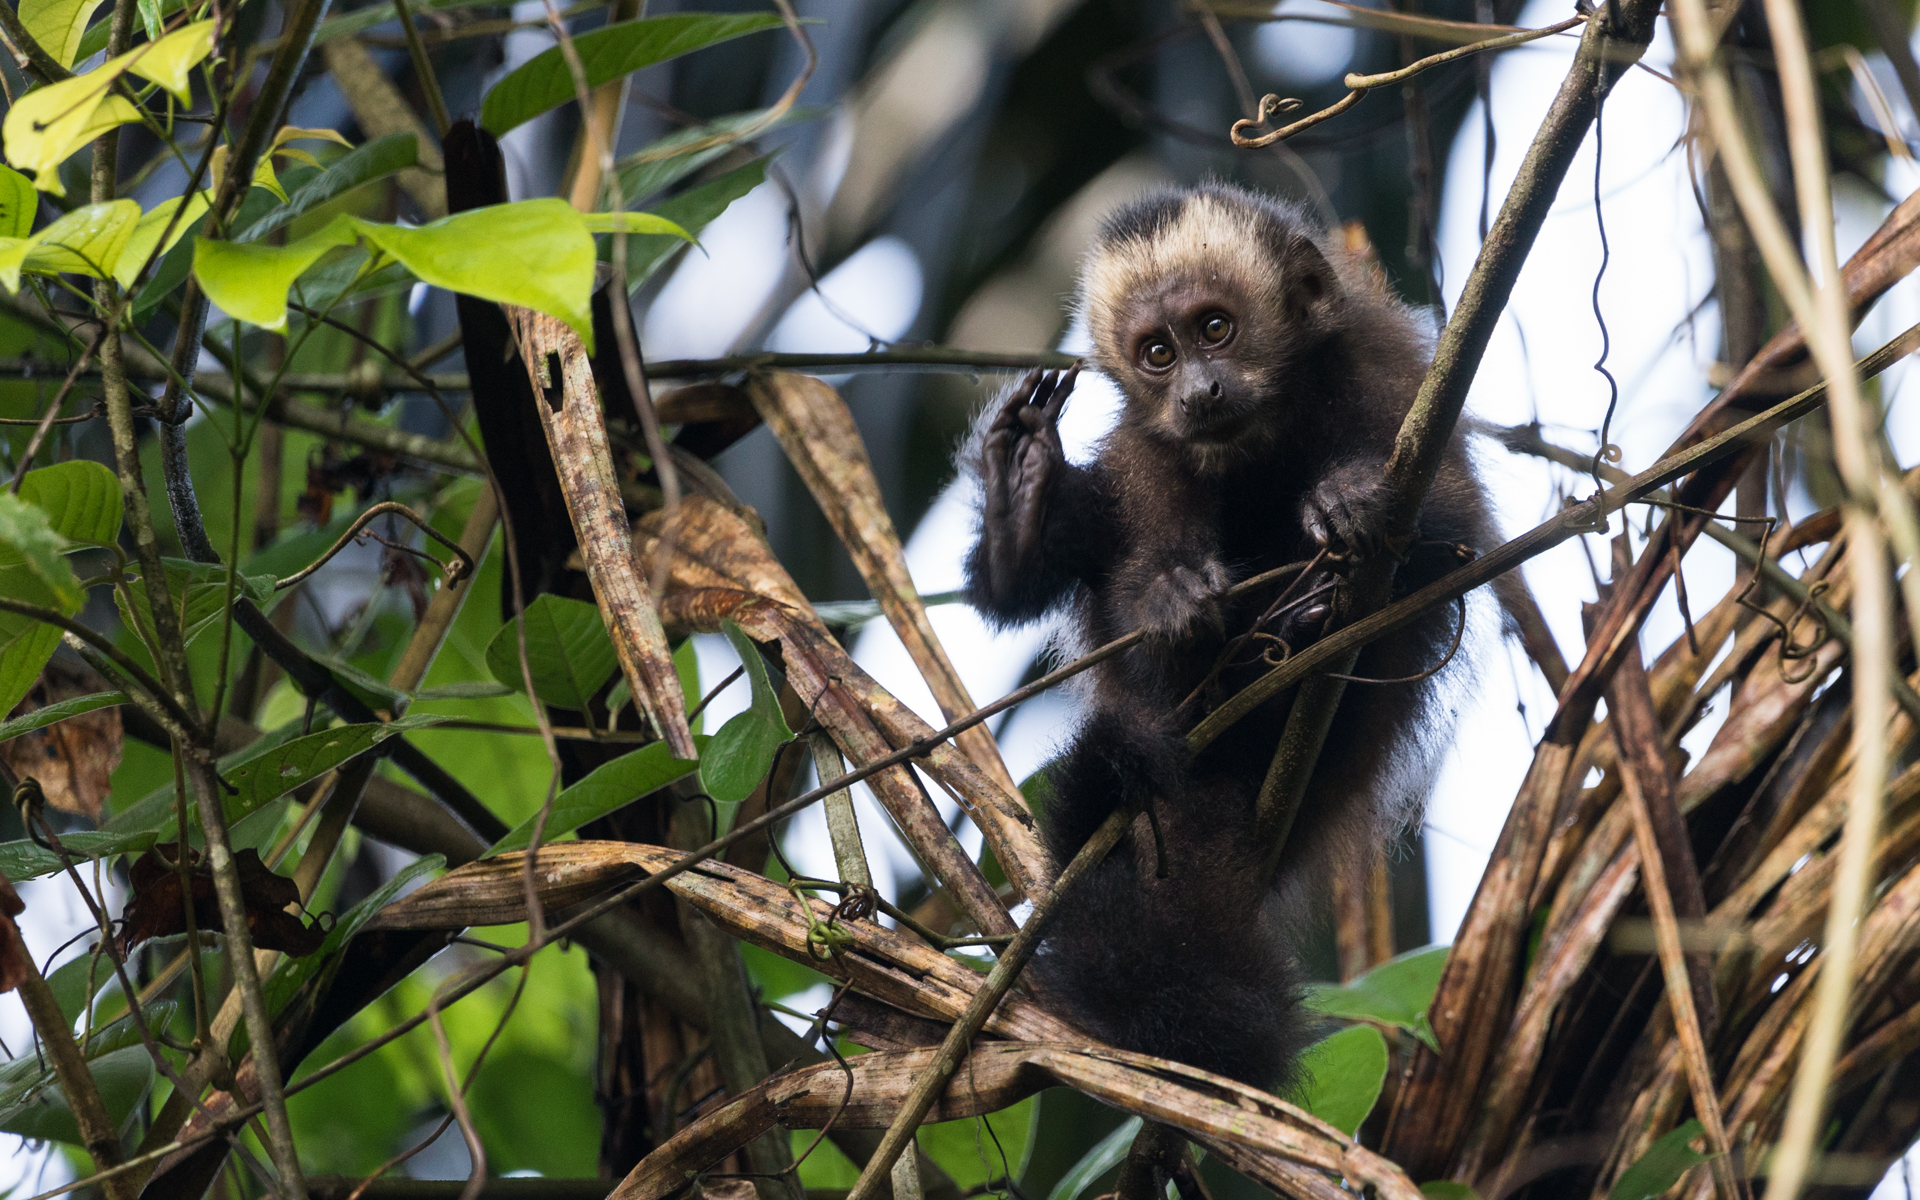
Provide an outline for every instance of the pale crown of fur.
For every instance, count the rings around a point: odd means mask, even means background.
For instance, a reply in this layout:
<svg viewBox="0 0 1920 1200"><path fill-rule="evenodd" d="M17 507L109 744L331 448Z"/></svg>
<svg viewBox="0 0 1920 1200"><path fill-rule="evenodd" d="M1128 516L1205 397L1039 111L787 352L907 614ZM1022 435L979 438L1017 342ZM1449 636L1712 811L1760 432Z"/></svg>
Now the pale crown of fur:
<svg viewBox="0 0 1920 1200"><path fill-rule="evenodd" d="M1284 296L1279 268L1261 246L1260 228L1265 216L1216 193L1201 192L1186 198L1176 219L1147 237L1126 237L1096 248L1083 269L1078 296L1097 352L1109 370L1116 370L1131 358L1131 348L1120 343L1127 299L1171 279L1228 278L1262 311L1278 311Z"/></svg>

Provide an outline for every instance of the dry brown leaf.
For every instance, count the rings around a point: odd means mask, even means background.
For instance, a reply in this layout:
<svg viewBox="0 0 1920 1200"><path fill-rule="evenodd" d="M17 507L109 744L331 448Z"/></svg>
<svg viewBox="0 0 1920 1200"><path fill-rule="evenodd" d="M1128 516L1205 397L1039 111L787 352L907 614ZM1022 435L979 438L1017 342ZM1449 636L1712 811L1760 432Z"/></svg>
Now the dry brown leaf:
<svg viewBox="0 0 1920 1200"><path fill-rule="evenodd" d="M48 804L57 809L99 821L110 789L111 775L121 762L124 736L119 708L108 707L81 714L0 743L0 758L17 776L37 779ZM20 717L51 704L83 694L82 689L57 685L44 676L9 717Z"/></svg>
<svg viewBox="0 0 1920 1200"><path fill-rule="evenodd" d="M577 334L559 320L530 310L505 306L532 382L536 402L596 600L611 634L629 688L675 756L688 761L698 757L685 715L685 702L647 582L637 566L589 358ZM559 378L547 377L557 361Z"/></svg>
<svg viewBox="0 0 1920 1200"><path fill-rule="evenodd" d="M1326 1124L1270 1095L1181 1064L1097 1046L1031 1042L986 1042L976 1045L927 1119L952 1120L1000 1110L1048 1086L1070 1086L1124 1111L1182 1129L1212 1153L1283 1195L1313 1199L1351 1196L1336 1183L1341 1178L1381 1200L1418 1200L1421 1194L1402 1171ZM778 1124L792 1128L885 1128L937 1049L876 1052L780 1075L691 1124L647 1158L616 1188L609 1200L661 1200L734 1147Z"/></svg>
<svg viewBox="0 0 1920 1200"><path fill-rule="evenodd" d="M929 736L935 731L859 668L819 622L793 582L745 519L712 500L693 496L682 505L661 613L663 622L677 633L719 630L722 620L732 619L758 642L779 642L788 658L789 682L857 767ZM951 745L942 742L917 763L975 819L1019 896L1037 895L1054 873L1023 800L1001 787ZM969 916L989 932L1011 931L1002 906L986 886L910 773L902 769L883 772L870 781L879 797L944 884L959 895ZM639 526L635 541L649 572L660 544L661 515L651 513ZM776 602L755 604L756 596Z"/></svg>
<svg viewBox="0 0 1920 1200"><path fill-rule="evenodd" d="M146 851L129 869L130 898L124 911L119 946L122 953L148 939L186 932L181 876L175 865L182 850L188 854L194 921L199 930L222 931L224 927L211 869L197 852L178 843L161 843ZM327 931L317 923L309 925L289 910L300 905L299 890L294 880L267 869L256 850L247 847L234 854L249 932L257 949L283 952L298 957L315 953L323 942Z"/></svg>
<svg viewBox="0 0 1920 1200"><path fill-rule="evenodd" d="M890 518L856 423L838 391L814 376L779 371L751 378L747 392L816 499L950 722L977 708L935 633L906 566L902 544ZM967 756L1005 790L1018 790L985 726L976 726L956 739Z"/></svg>

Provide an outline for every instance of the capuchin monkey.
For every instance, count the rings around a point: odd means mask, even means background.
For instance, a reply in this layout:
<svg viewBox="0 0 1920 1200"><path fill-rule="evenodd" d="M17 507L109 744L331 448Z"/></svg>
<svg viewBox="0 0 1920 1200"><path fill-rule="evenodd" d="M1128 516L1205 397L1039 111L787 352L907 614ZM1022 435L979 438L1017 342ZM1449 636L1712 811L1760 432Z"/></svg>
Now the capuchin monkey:
<svg viewBox="0 0 1920 1200"><path fill-rule="evenodd" d="M1219 703L1322 634L1337 584L1358 560L1396 554L1395 595L1412 592L1494 543L1492 517L1461 436L1454 437L1408 547L1385 545L1384 463L1431 358L1430 335L1370 263L1352 256L1293 206L1232 186L1210 185L1149 195L1108 218L1084 264L1077 301L1093 337L1092 362L1125 394L1122 415L1089 467L1066 462L1056 424L1078 372L1030 374L983 416L968 456L983 488L979 535L967 562L969 599L1002 627L1066 608L1086 649L1144 628L1146 641L1094 669L1088 717L1048 772L1051 795L1039 815L1050 852L1064 865L1118 805L1143 807L1128 836L1065 901L1034 965L1040 986L1089 1032L1124 1048L1186 1062L1260 1087L1290 1087L1298 1054L1317 1032L1299 1005L1298 946L1336 869L1389 837L1418 812L1451 717L1435 711L1433 682L1350 683L1271 884L1253 829L1255 801L1294 697L1276 695L1188 762L1184 735ZM1466 615L1450 606L1366 648L1355 672L1362 680L1415 678L1447 659ZM1314 568L1226 602L1228 586L1279 566L1316 559Z"/></svg>

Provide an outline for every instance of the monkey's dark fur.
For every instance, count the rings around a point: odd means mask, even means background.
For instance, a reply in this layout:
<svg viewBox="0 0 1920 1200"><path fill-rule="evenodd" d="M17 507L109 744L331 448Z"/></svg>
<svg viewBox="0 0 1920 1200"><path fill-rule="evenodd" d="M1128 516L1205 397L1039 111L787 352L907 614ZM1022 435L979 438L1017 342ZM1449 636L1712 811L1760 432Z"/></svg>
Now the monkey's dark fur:
<svg viewBox="0 0 1920 1200"><path fill-rule="evenodd" d="M1089 256L1078 293L1099 366L1125 393L1123 413L1089 467L1065 462L1055 423L1074 379L1034 373L986 415L972 454L984 490L980 534L968 561L969 598L1005 626L1069 606L1086 648L1145 626L1154 637L1095 670L1087 721L1049 772L1053 797L1040 813L1049 850L1064 865L1117 804L1148 805L1164 841L1164 879L1147 816L1065 903L1034 964L1041 983L1086 1030L1122 1047L1184 1061L1258 1086L1286 1086L1312 1027L1299 1007L1295 948L1335 867L1389 836L1424 800L1431 750L1445 732L1431 683L1350 684L1270 889L1253 836L1254 803L1293 698L1282 693L1187 762L1183 735L1216 705L1265 671L1266 637L1246 641L1215 680L1206 681L1222 650L1266 612L1285 582L1223 605L1218 595L1234 581L1330 551L1262 630L1299 650L1320 634L1335 573L1383 546L1383 466L1431 357L1428 335L1371 264L1356 259L1292 206L1231 186L1152 194L1109 217ZM1488 548L1493 524L1463 441L1456 436L1396 575L1396 592L1411 592L1459 563L1457 547ZM1461 616L1451 607L1365 650L1356 672L1365 679L1414 676L1444 659Z"/></svg>

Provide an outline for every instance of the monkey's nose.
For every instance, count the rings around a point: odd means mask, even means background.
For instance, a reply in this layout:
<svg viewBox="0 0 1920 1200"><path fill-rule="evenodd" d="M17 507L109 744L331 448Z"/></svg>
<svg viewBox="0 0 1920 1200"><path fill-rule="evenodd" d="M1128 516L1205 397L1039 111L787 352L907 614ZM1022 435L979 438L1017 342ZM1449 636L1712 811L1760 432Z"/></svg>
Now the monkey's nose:
<svg viewBox="0 0 1920 1200"><path fill-rule="evenodd" d="M1221 384L1217 381L1212 381L1209 386L1209 393L1212 398L1217 399L1222 395L1222 389Z"/></svg>

